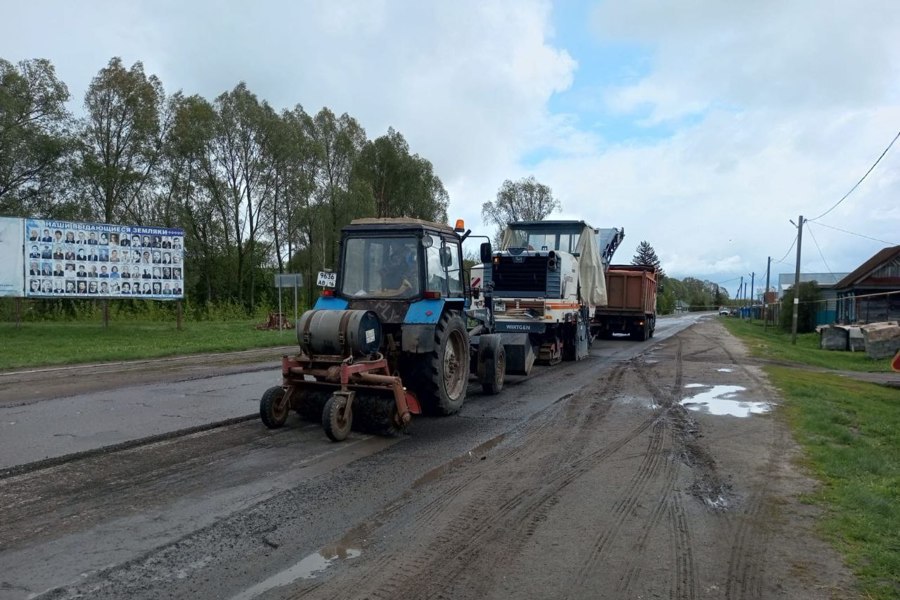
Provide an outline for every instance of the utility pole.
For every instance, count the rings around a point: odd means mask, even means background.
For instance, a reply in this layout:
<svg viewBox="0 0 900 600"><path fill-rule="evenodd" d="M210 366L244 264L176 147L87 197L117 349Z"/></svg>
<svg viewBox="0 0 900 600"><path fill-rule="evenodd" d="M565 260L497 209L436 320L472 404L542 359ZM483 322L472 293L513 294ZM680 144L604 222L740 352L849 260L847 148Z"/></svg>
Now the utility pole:
<svg viewBox="0 0 900 600"><path fill-rule="evenodd" d="M771 256L767 257L767 262L766 285L763 298L763 309L764 331L767 331L768 319L768 307L767 296L769 292L770 280L770 274Z"/></svg>
<svg viewBox="0 0 900 600"><path fill-rule="evenodd" d="M798 227L797 246L795 275L793 305L792 324L792 345L796 345L796 341L798 325L799 311L799 287L800 281L801 253L802 233L804 218L800 214Z"/></svg>
<svg viewBox="0 0 900 600"><path fill-rule="evenodd" d="M743 276L741 276L741 280L736 297L738 302L737 303L738 309L740 313L740 317L743 318L742 309L743 288L744 284L743 280Z"/></svg>
<svg viewBox="0 0 900 600"><path fill-rule="evenodd" d="M752 319L754 304L754 297L755 289L754 285L755 279L755 272L751 272L751 280L749 296L750 296L750 306L749 319L752 324Z"/></svg>

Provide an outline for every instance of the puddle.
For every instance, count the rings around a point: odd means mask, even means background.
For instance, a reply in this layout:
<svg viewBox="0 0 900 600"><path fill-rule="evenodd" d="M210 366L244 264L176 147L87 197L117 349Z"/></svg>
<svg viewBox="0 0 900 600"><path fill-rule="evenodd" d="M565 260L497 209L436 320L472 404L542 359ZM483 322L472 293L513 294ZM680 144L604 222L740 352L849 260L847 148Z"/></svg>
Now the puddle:
<svg viewBox="0 0 900 600"><path fill-rule="evenodd" d="M237 595L233 596L230 600L251 600L269 590L287 585L301 579L311 579L317 576L339 561L355 559L361 555L361 550L354 548L330 547L321 551L307 556L293 566L270 577Z"/></svg>
<svg viewBox="0 0 900 600"><path fill-rule="evenodd" d="M745 387L733 385L720 385L712 386L701 384L689 384L684 386L686 389L707 388L705 391L683 399L681 403L686 409L714 415L726 415L738 417L748 417L752 414L763 414L771 411L771 405L766 402L745 401L738 398L740 392L746 391Z"/></svg>
<svg viewBox="0 0 900 600"><path fill-rule="evenodd" d="M721 368L717 369L717 372L728 373L732 373L733 371L733 369L729 368Z"/></svg>

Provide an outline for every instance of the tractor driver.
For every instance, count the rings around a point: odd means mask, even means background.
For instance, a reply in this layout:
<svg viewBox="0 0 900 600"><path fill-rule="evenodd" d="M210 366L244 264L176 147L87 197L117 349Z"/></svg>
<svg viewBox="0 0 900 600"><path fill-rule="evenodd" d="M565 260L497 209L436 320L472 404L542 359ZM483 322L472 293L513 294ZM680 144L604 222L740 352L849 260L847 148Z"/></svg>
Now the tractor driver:
<svg viewBox="0 0 900 600"><path fill-rule="evenodd" d="M416 267L416 256L413 248L405 245L395 248L383 272L383 290L377 295L384 296L402 296L407 297L415 294L418 289L418 271Z"/></svg>

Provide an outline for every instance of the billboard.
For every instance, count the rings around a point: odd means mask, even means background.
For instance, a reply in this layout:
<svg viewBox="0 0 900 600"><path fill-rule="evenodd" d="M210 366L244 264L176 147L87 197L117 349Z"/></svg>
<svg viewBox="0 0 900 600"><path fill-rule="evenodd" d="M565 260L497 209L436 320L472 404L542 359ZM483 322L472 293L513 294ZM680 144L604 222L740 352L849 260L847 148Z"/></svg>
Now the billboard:
<svg viewBox="0 0 900 600"><path fill-rule="evenodd" d="M0 262L0 297L22 297L24 288L23 272L24 268L22 249L23 245L23 236L22 219L4 217L0 217L0 254L3 258Z"/></svg>
<svg viewBox="0 0 900 600"><path fill-rule="evenodd" d="M126 298L169 300L182 299L184 275L183 256L183 230L166 228L68 222L55 220L24 219L24 262L23 266L25 296L39 298L65 297L70 298Z"/></svg>

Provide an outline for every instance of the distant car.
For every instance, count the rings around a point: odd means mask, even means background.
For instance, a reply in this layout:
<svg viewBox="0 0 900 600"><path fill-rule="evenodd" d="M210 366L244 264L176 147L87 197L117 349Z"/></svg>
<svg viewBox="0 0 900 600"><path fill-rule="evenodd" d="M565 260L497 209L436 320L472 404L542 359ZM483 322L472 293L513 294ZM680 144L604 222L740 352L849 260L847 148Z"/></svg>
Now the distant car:
<svg viewBox="0 0 900 600"><path fill-rule="evenodd" d="M720 308L718 314L721 316L728 316L730 313L729 309L725 307L721 307L723 308Z"/></svg>

